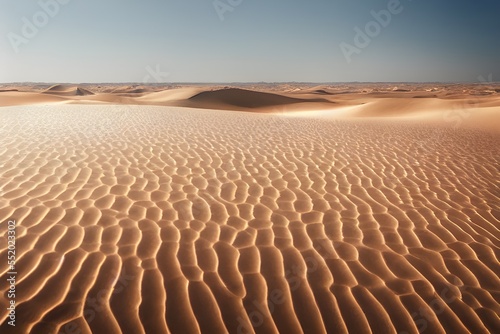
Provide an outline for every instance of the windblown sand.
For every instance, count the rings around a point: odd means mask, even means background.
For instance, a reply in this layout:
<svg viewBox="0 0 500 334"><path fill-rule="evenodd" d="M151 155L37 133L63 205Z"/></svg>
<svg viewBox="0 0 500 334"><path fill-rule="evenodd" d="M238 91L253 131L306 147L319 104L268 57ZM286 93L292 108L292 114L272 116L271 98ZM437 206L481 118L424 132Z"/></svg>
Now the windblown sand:
<svg viewBox="0 0 500 334"><path fill-rule="evenodd" d="M0 108L0 260L0 332L5 333L340 333L500 333L500 134L476 130L391 121L337 120L169 107L52 105ZM17 220L17 321L15 330L6 324L7 302L6 220Z"/></svg>

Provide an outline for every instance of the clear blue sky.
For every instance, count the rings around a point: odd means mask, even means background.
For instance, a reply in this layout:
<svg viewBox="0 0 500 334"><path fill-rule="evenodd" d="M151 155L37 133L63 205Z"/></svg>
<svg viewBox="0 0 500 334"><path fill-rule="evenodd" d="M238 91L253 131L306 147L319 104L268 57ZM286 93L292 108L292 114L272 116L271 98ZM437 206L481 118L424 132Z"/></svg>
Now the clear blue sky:
<svg viewBox="0 0 500 334"><path fill-rule="evenodd" d="M374 20L370 12L388 9L388 0L218 0L232 10L218 13L212 0L64 0L54 17L44 15L38 1L0 0L0 82L127 82L156 81L147 71L157 69L170 74L161 81L174 82L257 82L299 81L318 82L372 81L477 81L479 76L487 77L491 73L495 81L500 81L500 0L402 0L400 13L391 15L391 22L372 38L370 44L351 54L349 63L340 46L342 42L356 47L354 27L364 30L367 23ZM32 25L36 19L41 26L35 34L25 27L27 21ZM45 4L59 0L40 0Z"/></svg>

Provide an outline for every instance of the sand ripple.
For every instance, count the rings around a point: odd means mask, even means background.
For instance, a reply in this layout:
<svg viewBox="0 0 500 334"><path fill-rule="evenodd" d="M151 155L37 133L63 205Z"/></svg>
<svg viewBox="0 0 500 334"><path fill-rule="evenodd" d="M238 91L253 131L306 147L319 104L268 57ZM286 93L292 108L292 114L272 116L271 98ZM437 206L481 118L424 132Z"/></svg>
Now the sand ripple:
<svg viewBox="0 0 500 334"><path fill-rule="evenodd" d="M403 123L319 120L233 112L155 107L97 106L68 106L0 108L0 220L17 219L18 284L16 333L297 333L477 333L500 332L500 137L466 129L440 129ZM0 329L3 334L13 331L6 324L7 262L0 260ZM6 259L6 237L0 239L0 259ZM5 237L8 226L1 224L0 234Z"/></svg>

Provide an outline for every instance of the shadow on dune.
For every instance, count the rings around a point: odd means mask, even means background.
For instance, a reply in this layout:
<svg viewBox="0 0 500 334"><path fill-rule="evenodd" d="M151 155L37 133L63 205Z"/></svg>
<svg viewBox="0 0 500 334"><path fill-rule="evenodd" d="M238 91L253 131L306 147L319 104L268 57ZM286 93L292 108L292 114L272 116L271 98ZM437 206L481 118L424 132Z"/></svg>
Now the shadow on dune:
<svg viewBox="0 0 500 334"><path fill-rule="evenodd" d="M250 109L257 108L262 108L292 104L313 102L334 103L324 99L313 98L315 99L294 98L277 94L254 91L236 88L225 88L225 89L210 91L205 91L197 94L188 99L187 103L191 106L202 107L207 106L228 107L246 108Z"/></svg>

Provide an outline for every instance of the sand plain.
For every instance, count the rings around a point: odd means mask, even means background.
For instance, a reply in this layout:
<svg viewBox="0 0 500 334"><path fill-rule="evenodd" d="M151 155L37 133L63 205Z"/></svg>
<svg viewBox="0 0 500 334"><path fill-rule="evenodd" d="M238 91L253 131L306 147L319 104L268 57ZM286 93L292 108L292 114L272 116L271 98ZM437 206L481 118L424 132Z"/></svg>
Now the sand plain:
<svg viewBox="0 0 500 334"><path fill-rule="evenodd" d="M7 324L7 261L0 261L0 331L4 333L483 333L500 332L500 145L498 92L490 87L415 88L307 87L214 87L176 87L172 88L57 86L0 92L0 182L0 235L6 236L8 218L17 220L17 325L14 332ZM0 238L0 259L6 258L6 238Z"/></svg>

